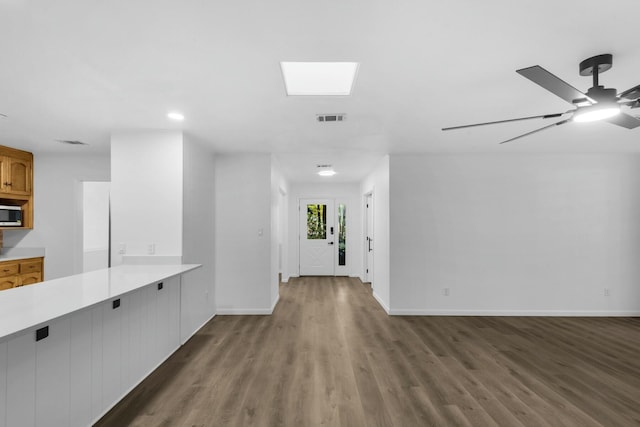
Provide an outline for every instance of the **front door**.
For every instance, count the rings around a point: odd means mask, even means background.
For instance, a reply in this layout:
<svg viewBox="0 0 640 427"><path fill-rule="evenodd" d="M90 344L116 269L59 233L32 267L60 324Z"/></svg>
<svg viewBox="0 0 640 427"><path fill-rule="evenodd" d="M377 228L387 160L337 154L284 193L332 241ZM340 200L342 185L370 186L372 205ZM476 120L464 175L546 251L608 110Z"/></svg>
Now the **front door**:
<svg viewBox="0 0 640 427"><path fill-rule="evenodd" d="M299 204L300 218L300 270L299 274L303 276L314 275L322 276L335 274L334 266L335 246L335 239L333 201L325 199L301 199Z"/></svg>

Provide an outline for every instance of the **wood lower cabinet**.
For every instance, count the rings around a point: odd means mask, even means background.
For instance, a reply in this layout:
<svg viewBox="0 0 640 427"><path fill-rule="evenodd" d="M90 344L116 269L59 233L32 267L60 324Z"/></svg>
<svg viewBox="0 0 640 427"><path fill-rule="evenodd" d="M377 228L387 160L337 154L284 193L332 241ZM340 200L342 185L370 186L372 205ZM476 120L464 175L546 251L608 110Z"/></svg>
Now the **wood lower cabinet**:
<svg viewBox="0 0 640 427"><path fill-rule="evenodd" d="M0 290L4 290L17 287L38 283L43 281L44 261L43 257L25 259L0 262Z"/></svg>

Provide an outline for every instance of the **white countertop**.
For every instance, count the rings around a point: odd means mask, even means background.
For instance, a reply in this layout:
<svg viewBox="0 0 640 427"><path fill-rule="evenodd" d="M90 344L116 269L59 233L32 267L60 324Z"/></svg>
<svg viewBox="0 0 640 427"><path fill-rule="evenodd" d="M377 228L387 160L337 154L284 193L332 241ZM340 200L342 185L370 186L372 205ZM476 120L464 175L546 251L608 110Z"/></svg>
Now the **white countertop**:
<svg viewBox="0 0 640 427"><path fill-rule="evenodd" d="M198 268L200 264L184 264L180 265L123 265L115 267L42 282L36 284L0 291L0 340L25 330L79 310L89 307L154 283Z"/></svg>
<svg viewBox="0 0 640 427"><path fill-rule="evenodd" d="M11 248L9 247L0 249L0 261L9 261L41 257L45 256L45 248Z"/></svg>

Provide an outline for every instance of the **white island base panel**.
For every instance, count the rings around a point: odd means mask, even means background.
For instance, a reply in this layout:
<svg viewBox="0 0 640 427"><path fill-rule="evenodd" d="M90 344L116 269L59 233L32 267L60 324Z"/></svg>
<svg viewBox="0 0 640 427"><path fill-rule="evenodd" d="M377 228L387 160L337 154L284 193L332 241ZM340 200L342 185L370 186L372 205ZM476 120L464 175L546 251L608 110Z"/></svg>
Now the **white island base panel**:
<svg viewBox="0 0 640 427"><path fill-rule="evenodd" d="M102 416L173 353L187 337L180 337L180 322L186 308L181 306L182 276L200 265L125 265L0 292L0 427L57 426L90 426Z"/></svg>

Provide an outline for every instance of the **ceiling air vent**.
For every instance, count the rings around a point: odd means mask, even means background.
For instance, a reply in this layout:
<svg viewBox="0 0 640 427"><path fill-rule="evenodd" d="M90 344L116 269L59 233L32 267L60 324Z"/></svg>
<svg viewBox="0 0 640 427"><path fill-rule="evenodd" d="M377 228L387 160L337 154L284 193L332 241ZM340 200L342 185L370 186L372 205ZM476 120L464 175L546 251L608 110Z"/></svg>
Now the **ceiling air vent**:
<svg viewBox="0 0 640 427"><path fill-rule="evenodd" d="M317 119L317 121L322 122L341 122L346 120L346 114L342 113L340 114L318 114L316 115Z"/></svg>
<svg viewBox="0 0 640 427"><path fill-rule="evenodd" d="M56 140L56 141L64 144L73 145L87 145L89 144L78 140Z"/></svg>

